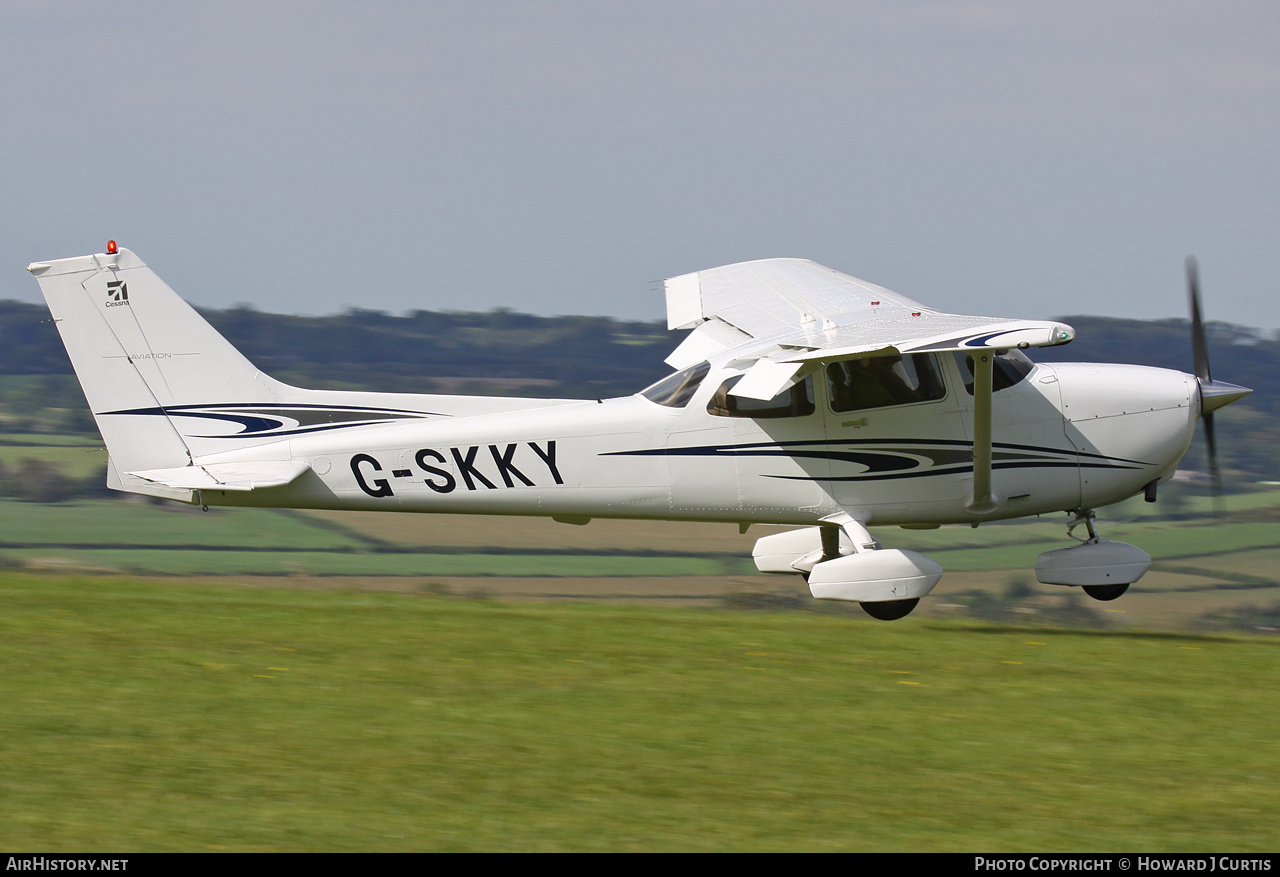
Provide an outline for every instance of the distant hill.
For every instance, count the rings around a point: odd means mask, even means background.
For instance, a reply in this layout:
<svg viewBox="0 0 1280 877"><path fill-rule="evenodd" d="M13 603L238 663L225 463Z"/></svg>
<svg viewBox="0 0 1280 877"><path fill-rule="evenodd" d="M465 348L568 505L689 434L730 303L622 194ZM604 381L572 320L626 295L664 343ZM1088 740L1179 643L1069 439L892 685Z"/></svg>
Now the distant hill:
<svg viewBox="0 0 1280 877"><path fill-rule="evenodd" d="M589 398L594 392L612 396L632 393L670 371L662 361L680 339L658 323L627 322L595 317L539 317L502 309L484 313L418 311L402 317L371 310L351 310L337 316L311 317L272 314L243 307L226 310L202 310L202 314L258 367L280 380L306 387L361 388L408 392L510 393L514 387L529 387L528 395ZM0 304L0 375L72 374L70 364L46 308L4 300ZM597 389L592 392L579 372Z"/></svg>
<svg viewBox="0 0 1280 877"><path fill-rule="evenodd" d="M262 370L281 380L305 387L358 388L405 392L452 392L584 398L632 394L669 371L663 360L684 335L667 331L662 323L617 321L600 317L540 317L502 309L484 313L417 311L401 317L367 309L320 317L278 315L243 307L226 310L202 310L206 318ZM47 310L37 305L0 300L0 416L13 428L93 430L65 353ZM1225 466L1250 479L1280 480L1280 343L1272 333L1213 322L1208 327L1214 377L1254 388L1253 396L1224 410L1217 422ZM1184 320L1143 321L1072 315L1063 319L1077 329L1077 339L1066 347L1032 350L1032 357L1044 361L1124 362L1191 370L1190 328ZM38 414L41 408L60 409L58 417ZM1186 465L1202 466L1194 449Z"/></svg>

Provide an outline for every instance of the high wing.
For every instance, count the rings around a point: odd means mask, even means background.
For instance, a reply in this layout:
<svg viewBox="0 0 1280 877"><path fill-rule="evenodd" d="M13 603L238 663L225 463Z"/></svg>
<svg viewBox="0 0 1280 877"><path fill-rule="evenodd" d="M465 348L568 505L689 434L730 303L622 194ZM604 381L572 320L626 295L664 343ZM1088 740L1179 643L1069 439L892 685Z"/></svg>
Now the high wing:
<svg viewBox="0 0 1280 877"><path fill-rule="evenodd" d="M740 263L678 276L665 282L669 328L694 330L665 361L677 370L714 356L723 356L750 368L731 394L761 400L771 399L823 363L865 357L940 351L1023 348L1063 344L1074 338L1074 330L1065 324L942 313L894 292L806 260L782 258Z"/></svg>

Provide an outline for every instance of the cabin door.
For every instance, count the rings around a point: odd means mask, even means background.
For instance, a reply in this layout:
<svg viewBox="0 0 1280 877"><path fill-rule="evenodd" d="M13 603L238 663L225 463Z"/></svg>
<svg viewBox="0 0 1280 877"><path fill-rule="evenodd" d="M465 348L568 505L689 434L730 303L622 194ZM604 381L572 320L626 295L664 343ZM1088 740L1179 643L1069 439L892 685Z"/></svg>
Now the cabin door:
<svg viewBox="0 0 1280 877"><path fill-rule="evenodd" d="M933 354L911 354L832 363L815 375L815 382L822 387L819 404L825 413L832 497L844 509L869 511L871 518L902 522L935 520L943 509L954 510L972 491L972 445L966 421L973 407L951 362Z"/></svg>

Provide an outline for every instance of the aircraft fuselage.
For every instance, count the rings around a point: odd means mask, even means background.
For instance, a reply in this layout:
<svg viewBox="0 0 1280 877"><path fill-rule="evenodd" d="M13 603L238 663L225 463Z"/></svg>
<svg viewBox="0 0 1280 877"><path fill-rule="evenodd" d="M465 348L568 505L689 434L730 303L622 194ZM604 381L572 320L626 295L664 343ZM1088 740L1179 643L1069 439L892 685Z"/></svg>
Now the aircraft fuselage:
<svg viewBox="0 0 1280 877"><path fill-rule="evenodd" d="M972 489L972 402L953 357L940 357L943 397L929 401L838 413L817 372L811 413L763 419L715 414L712 400L719 387L740 372L713 368L684 407L666 407L640 395L603 401L540 401L543 407L464 417L425 417L383 426L366 426L300 435L223 454L205 452L202 463L275 458L305 461L311 470L288 486L246 493L202 491L203 503L424 512L535 515L579 519L598 517L806 524L851 508L869 525L967 523L1105 505L1139 493L1148 482L1168 477L1190 442L1197 414L1194 378L1176 371L1131 366L1082 364L1038 365L1022 380L994 394L993 483L998 508L980 515L965 508ZM211 452L219 439L211 435L205 445Z"/></svg>

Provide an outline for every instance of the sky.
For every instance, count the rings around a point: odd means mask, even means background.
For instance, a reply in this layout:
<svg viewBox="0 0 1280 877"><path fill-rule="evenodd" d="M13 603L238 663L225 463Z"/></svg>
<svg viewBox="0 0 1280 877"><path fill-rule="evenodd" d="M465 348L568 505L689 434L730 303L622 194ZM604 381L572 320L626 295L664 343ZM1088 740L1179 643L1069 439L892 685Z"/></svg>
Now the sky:
<svg viewBox="0 0 1280 877"><path fill-rule="evenodd" d="M271 313L331 314L353 307L390 311L494 309L656 320L665 316L659 280L703 268L778 255L809 258L947 311L1039 319L1075 313L1147 319L1186 316L1184 258L1198 256L1207 318L1271 330L1280 327L1280 5L1273 2L914 0L705 0L548 0L436 2L78 2L7 0L0 10L0 143L4 160L0 298L40 301L28 262L102 251L110 238L133 250L185 298L211 308L246 304Z"/></svg>

